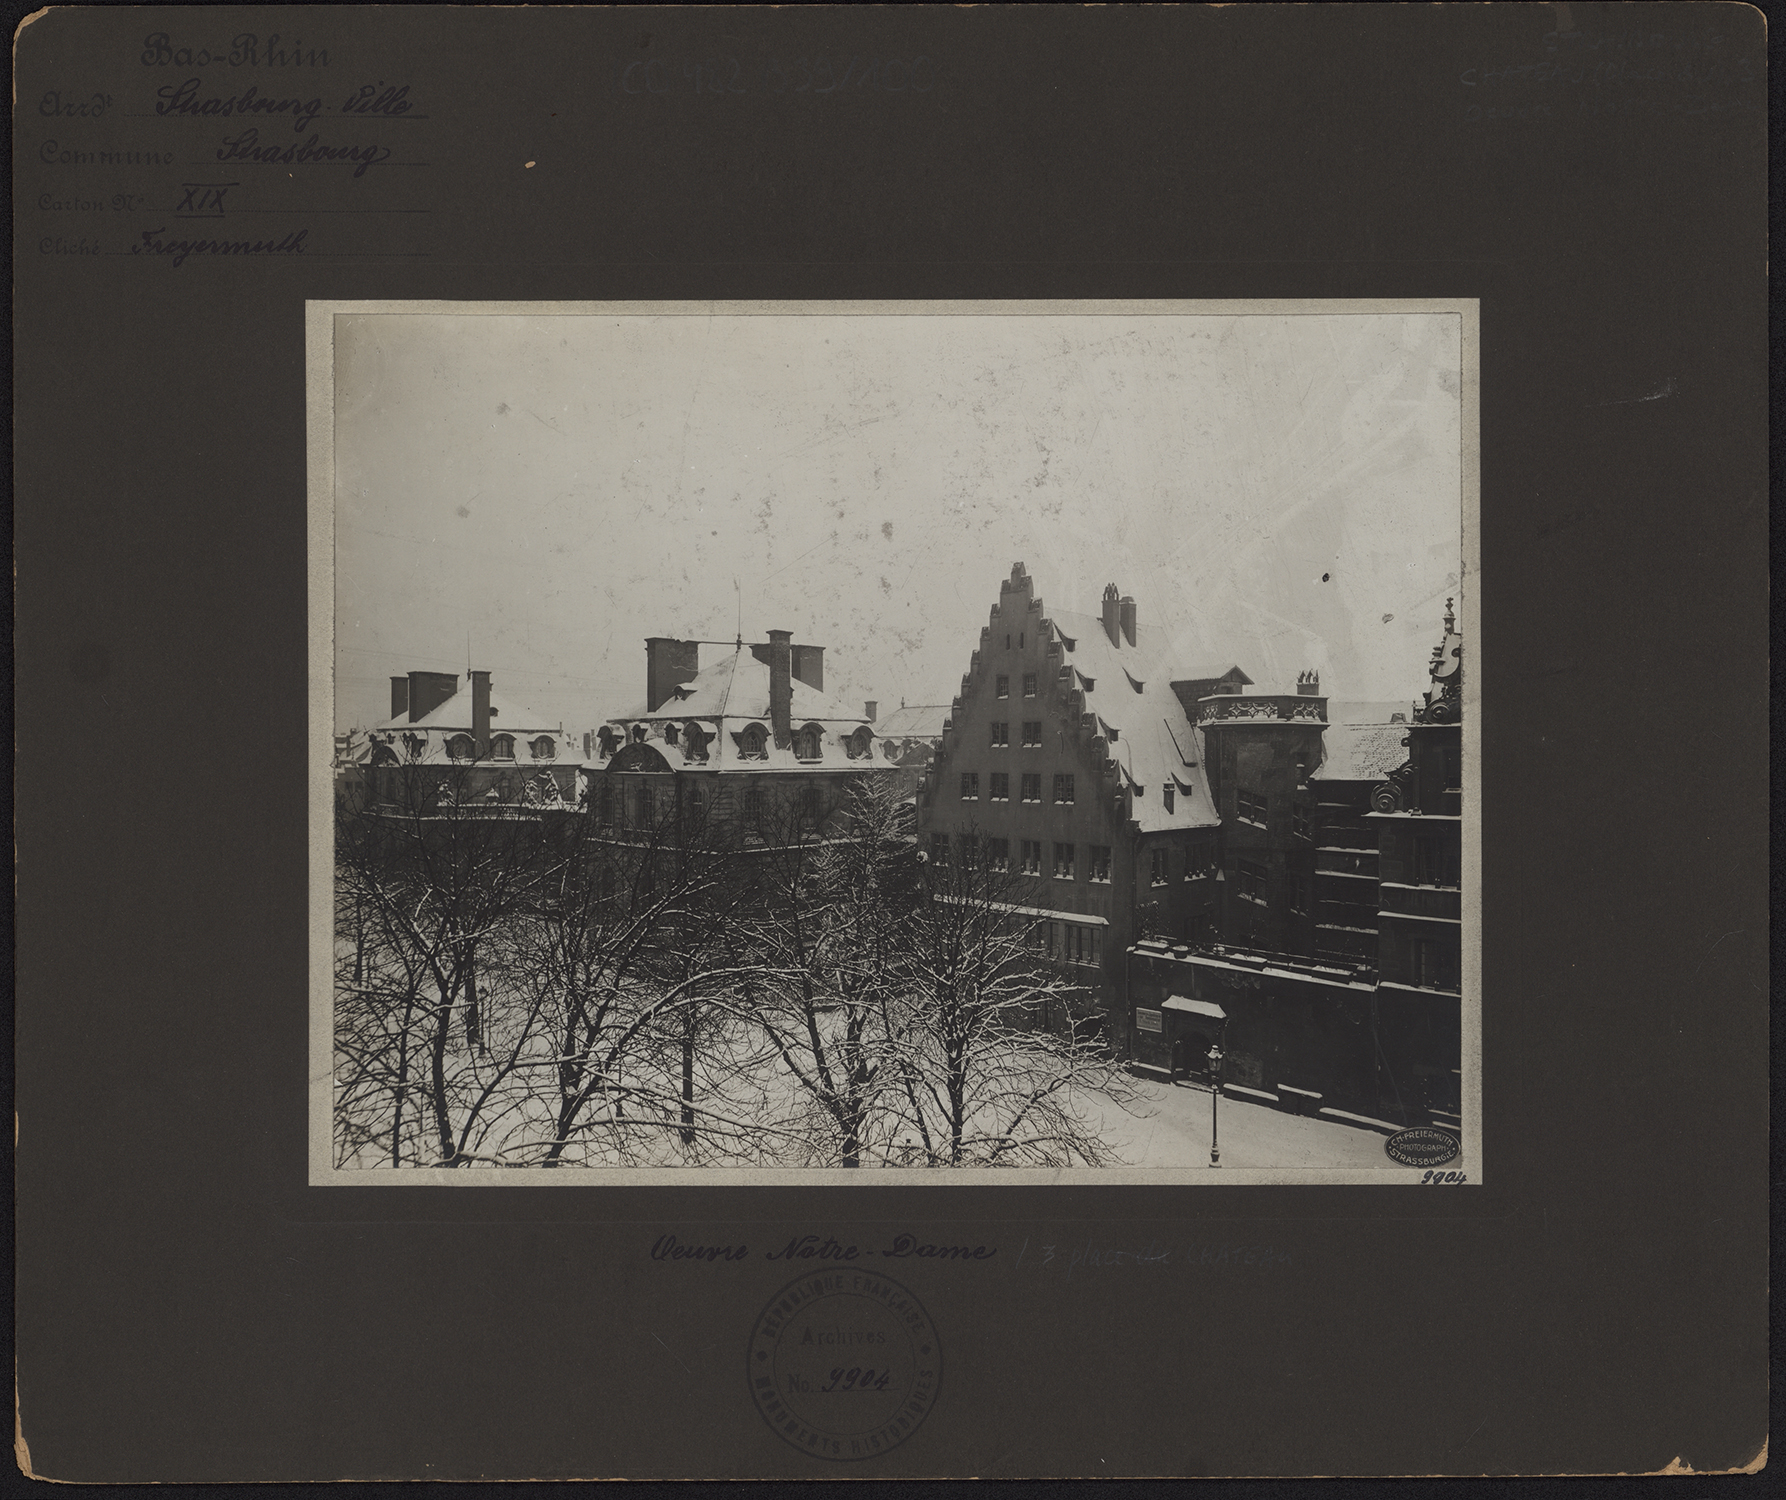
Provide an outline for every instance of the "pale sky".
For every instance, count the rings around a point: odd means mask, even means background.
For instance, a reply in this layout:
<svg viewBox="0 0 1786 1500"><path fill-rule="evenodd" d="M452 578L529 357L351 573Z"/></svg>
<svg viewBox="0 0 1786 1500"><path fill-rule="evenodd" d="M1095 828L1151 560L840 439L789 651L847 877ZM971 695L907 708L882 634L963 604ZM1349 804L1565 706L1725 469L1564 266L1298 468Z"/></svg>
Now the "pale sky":
<svg viewBox="0 0 1786 1500"><path fill-rule="evenodd" d="M1047 607L1095 614L1106 582L1136 597L1140 640L1174 674L1206 659L1238 662L1255 680L1286 682L1315 667L1330 698L1394 700L1417 695L1460 573L1460 319L1456 314L1290 315L342 315L336 322L337 728L388 717L388 677L415 669L463 671L489 668L498 694L581 731L643 700L646 635L731 639L761 640L772 627L825 647L825 691L845 702L949 702L1014 561L1024 561Z"/></svg>

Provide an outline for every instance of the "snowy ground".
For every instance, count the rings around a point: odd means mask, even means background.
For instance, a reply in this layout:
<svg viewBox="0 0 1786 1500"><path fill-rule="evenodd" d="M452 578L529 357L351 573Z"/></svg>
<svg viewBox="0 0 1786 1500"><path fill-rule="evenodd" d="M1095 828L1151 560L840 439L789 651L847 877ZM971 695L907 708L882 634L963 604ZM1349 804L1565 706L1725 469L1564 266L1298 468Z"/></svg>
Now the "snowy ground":
<svg viewBox="0 0 1786 1500"><path fill-rule="evenodd" d="M1222 1168L1382 1168L1390 1165L1384 1153L1384 1136L1372 1130L1287 1113L1266 1105L1224 1095L1219 1106L1219 1140ZM1139 1096L1127 1113L1113 1105L1103 1107L1100 1135L1115 1148L1127 1166L1157 1168L1208 1167L1210 1155L1212 1096L1202 1084L1172 1084L1148 1076L1132 1080Z"/></svg>

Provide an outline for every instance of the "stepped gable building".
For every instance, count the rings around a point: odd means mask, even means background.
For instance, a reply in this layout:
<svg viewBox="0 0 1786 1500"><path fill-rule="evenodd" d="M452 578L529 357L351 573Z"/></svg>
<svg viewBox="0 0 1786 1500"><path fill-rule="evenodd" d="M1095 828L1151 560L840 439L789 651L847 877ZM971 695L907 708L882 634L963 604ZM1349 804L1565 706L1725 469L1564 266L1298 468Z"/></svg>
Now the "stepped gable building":
<svg viewBox="0 0 1786 1500"><path fill-rule="evenodd" d="M391 717L369 731L360 754L374 804L402 803L418 777L429 788L446 791L460 801L502 807L575 809L581 760L563 727L494 693L489 671L470 671L468 686L461 688L458 674L420 671L391 677Z"/></svg>
<svg viewBox="0 0 1786 1500"><path fill-rule="evenodd" d="M1198 1066L1212 1044L1221 1047L1223 1089L1296 1111L1375 1123L1459 1125L1461 1094L1461 643L1448 605L1445 639L1430 666L1435 686L1403 720L1328 728L1327 760L1308 773L1308 790L1288 794L1291 817L1312 797L1317 891L1315 951L1238 939L1198 945L1146 938L1131 949L1129 1057L1145 1066L1167 1069L1178 1056ZM1282 760L1302 753L1293 739L1254 756L1283 783ZM1244 791L1246 754L1238 746L1235 788ZM1293 921L1281 930L1290 943L1302 942L1304 929ZM1265 828L1272 831L1277 808L1267 802ZM1238 859L1255 834L1224 855ZM1224 819L1225 843L1236 830Z"/></svg>
<svg viewBox="0 0 1786 1500"><path fill-rule="evenodd" d="M1167 675L1139 644L1136 602L1107 587L1100 615L1045 611L1021 562L1001 587L918 793L919 833L932 859L961 858L964 840L978 840L976 852L1017 876L1015 911L1039 920L1047 953L1110 1009L1119 1005L1125 951L1142 930L1181 935L1209 929L1215 918L1218 819L1198 738Z"/></svg>
<svg viewBox="0 0 1786 1500"><path fill-rule="evenodd" d="M765 644L730 643L721 659L701 667L700 642L659 637L646 640L647 697L635 711L612 720L596 733L594 764L588 769L590 810L617 835L659 825L673 813L688 827L704 827L726 842L759 843L778 826L796 822L808 832L820 827L844 795L851 778L890 771L868 716L823 694L823 647L794 644L788 631L771 631Z"/></svg>

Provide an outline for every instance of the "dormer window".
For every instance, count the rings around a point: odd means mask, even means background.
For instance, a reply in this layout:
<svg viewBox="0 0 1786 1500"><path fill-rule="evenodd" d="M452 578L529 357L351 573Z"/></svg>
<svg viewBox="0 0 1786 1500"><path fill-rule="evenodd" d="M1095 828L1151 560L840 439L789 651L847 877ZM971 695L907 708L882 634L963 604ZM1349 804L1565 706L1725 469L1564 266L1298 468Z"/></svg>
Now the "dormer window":
<svg viewBox="0 0 1786 1500"><path fill-rule="evenodd" d="M515 760L514 741L512 736L504 735L492 737L491 744L491 754L493 759L510 761Z"/></svg>
<svg viewBox="0 0 1786 1500"><path fill-rule="evenodd" d="M749 760L766 760L767 732L761 724L750 724L734 736L742 758Z"/></svg>
<svg viewBox="0 0 1786 1500"><path fill-rule="evenodd" d="M530 742L530 753L535 760L550 760L555 758L555 741L549 736L539 736Z"/></svg>
<svg viewBox="0 0 1786 1500"><path fill-rule="evenodd" d="M848 737L845 742L846 755L852 759L861 759L870 757L872 752L872 737L868 728L864 725Z"/></svg>
<svg viewBox="0 0 1786 1500"><path fill-rule="evenodd" d="M672 723L664 725L663 732L663 737L666 743L675 747L679 741L679 732L677 726Z"/></svg>
<svg viewBox="0 0 1786 1500"><path fill-rule="evenodd" d="M447 741L446 748L449 758L456 762L471 762L475 757L475 744L471 737L466 735L455 735Z"/></svg>
<svg viewBox="0 0 1786 1500"><path fill-rule="evenodd" d="M794 735L794 746L796 757L801 760L808 761L821 759L822 731L816 726L809 725Z"/></svg>
<svg viewBox="0 0 1786 1500"><path fill-rule="evenodd" d="M685 742L685 754L690 761L705 762L709 757L708 747L713 737L710 733L704 732L697 723L691 721L683 727L683 735Z"/></svg>

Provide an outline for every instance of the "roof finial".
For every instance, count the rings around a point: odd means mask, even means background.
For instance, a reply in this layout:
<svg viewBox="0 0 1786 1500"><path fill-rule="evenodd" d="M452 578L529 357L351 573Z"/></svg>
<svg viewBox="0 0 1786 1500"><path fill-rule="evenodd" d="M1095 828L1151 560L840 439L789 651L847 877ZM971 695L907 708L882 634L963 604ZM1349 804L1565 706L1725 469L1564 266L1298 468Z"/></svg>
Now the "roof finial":
<svg viewBox="0 0 1786 1500"><path fill-rule="evenodd" d="M1454 610L1454 599L1448 597L1444 621L1447 633L1455 633L1456 620Z"/></svg>

